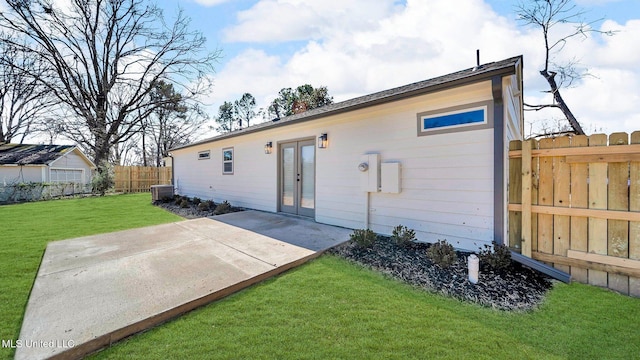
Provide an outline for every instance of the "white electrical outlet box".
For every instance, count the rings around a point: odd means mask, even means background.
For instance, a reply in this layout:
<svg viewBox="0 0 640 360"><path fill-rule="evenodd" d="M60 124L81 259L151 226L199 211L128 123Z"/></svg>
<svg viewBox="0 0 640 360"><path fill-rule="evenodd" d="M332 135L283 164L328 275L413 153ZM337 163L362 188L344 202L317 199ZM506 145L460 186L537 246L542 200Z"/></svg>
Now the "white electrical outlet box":
<svg viewBox="0 0 640 360"><path fill-rule="evenodd" d="M401 164L398 162L388 162L381 164L381 192L386 193L401 193Z"/></svg>

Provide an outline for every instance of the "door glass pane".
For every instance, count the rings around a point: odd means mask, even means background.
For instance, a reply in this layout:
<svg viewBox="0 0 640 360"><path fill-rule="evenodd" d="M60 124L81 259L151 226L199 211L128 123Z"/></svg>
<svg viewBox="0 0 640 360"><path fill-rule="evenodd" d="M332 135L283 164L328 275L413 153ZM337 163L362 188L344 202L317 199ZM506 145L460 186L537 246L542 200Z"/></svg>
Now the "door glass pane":
<svg viewBox="0 0 640 360"><path fill-rule="evenodd" d="M300 207L314 209L314 192L315 172L314 157L315 145L306 145L300 147L301 159L301 169L302 167L301 176L301 196Z"/></svg>
<svg viewBox="0 0 640 360"><path fill-rule="evenodd" d="M283 173L282 178L282 206L294 206L294 193L296 186L296 178L294 158L295 152L293 147L283 147L282 150L282 169Z"/></svg>

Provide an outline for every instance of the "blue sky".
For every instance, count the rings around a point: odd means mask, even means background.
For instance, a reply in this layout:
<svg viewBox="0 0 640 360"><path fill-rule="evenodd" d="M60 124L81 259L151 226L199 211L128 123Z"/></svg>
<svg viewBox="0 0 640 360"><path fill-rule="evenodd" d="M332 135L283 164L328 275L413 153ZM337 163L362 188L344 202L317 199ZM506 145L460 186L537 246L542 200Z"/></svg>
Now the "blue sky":
<svg viewBox="0 0 640 360"><path fill-rule="evenodd" d="M525 102L545 103L545 80L537 73L542 60L542 39L538 31L519 26L511 0L283 0L163 0L158 3L169 16L180 6L192 20L192 27L205 33L210 49L219 48L224 54L216 68L214 93L207 100L212 114L223 101L233 101L246 92L253 93L261 107L267 105L282 87L293 87L307 82L315 86L325 85L337 101L441 75L473 66L475 62L475 50L480 48L482 63L521 54L525 55ZM576 0L576 4L586 10L588 19L605 19L595 25L598 29L619 31L615 37L594 37L569 43L558 57L558 61L575 59L593 75L563 93L565 98L589 132L611 132L640 130L640 112L635 104L640 102L640 0ZM553 111L526 114L528 122L539 123L541 119L557 119L561 116Z"/></svg>

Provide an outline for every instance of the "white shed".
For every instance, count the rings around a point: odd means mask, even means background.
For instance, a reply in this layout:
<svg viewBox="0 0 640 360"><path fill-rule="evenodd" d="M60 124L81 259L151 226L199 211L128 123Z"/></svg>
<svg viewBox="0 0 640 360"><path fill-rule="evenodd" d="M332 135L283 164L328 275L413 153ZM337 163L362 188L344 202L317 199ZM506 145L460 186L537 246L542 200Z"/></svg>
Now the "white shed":
<svg viewBox="0 0 640 360"><path fill-rule="evenodd" d="M318 222L350 228L369 228L378 233L390 234L394 226L401 224L416 230L418 241L434 242L443 239L461 249L474 250L493 241L501 243L506 236L507 149L510 140L522 139L523 118L522 107L522 57L518 56L427 80L333 104L172 149L175 191L179 194L217 201L228 200L232 205L266 211L288 213L312 218Z"/></svg>
<svg viewBox="0 0 640 360"><path fill-rule="evenodd" d="M43 194L44 197L60 195L72 192L84 192L91 181L93 172L96 167L75 145L46 145L10 144L0 144L0 190L2 190L0 201L9 201L13 193L10 189L21 184L43 184L50 189L56 188L62 194Z"/></svg>

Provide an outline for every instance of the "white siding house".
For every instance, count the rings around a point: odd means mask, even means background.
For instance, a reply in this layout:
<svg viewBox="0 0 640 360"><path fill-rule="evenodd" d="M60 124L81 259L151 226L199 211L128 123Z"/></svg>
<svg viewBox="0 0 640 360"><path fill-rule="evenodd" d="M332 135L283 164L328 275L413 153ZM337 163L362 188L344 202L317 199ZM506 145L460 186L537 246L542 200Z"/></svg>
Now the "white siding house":
<svg viewBox="0 0 640 360"><path fill-rule="evenodd" d="M232 205L272 212L282 212L312 217L317 222L352 228L369 228L379 233L390 234L394 226L401 224L415 229L419 241L433 242L443 238L458 248L473 250L493 241L501 242L506 236L507 149L509 140L522 138L522 57L515 57L436 78L334 104L173 149L174 185L177 193L217 201L228 200Z"/></svg>
<svg viewBox="0 0 640 360"><path fill-rule="evenodd" d="M44 184L42 190L55 188L65 194L71 192L81 192L90 184L95 166L78 148L72 145L38 145L16 144L0 144L0 201L8 201L17 195L14 190L21 184ZM44 197L57 195L46 193Z"/></svg>

